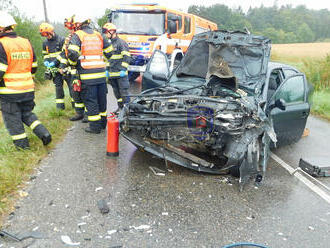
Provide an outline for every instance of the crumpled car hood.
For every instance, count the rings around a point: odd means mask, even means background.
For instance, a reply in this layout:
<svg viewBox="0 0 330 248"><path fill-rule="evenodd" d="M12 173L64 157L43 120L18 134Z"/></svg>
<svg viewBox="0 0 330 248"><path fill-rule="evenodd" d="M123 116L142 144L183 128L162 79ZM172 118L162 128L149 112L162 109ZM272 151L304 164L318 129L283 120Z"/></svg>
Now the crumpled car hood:
<svg viewBox="0 0 330 248"><path fill-rule="evenodd" d="M212 75L222 78L235 78L238 87L242 87L255 93L259 93L266 77L267 67L270 57L271 43L269 39L262 36L257 36L240 32L217 31L199 34L195 36L191 43L189 48L177 70L170 80L170 83L183 77L192 76L205 78L207 82Z"/></svg>
<svg viewBox="0 0 330 248"><path fill-rule="evenodd" d="M166 86L146 91L124 107L119 116L121 134L137 146L157 156L188 168L200 171L219 174L229 170L234 167L239 168L240 180L240 185L244 185L250 176L265 173L267 164L269 145L271 141L276 142L276 138L271 121L263 110L264 102L260 101L260 91L265 79L270 50L270 41L263 37L238 32L216 31L196 35L186 55Z"/></svg>

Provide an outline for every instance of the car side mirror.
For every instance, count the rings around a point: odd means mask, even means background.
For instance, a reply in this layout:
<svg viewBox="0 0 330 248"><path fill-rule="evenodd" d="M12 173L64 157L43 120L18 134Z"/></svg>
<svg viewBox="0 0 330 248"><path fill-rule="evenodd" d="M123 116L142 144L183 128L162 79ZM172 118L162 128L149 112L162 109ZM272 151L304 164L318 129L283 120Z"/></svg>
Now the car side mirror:
<svg viewBox="0 0 330 248"><path fill-rule="evenodd" d="M177 33L177 26L175 21L171 20L169 20L168 23L168 29L170 34Z"/></svg>
<svg viewBox="0 0 330 248"><path fill-rule="evenodd" d="M269 113L272 109L277 108L278 108L282 110L282 111L286 110L286 103L284 99L277 99L273 105L272 103L269 107Z"/></svg>
<svg viewBox="0 0 330 248"><path fill-rule="evenodd" d="M152 79L157 80L163 81L167 81L167 76L164 74L154 74L156 75L152 75Z"/></svg>
<svg viewBox="0 0 330 248"><path fill-rule="evenodd" d="M282 111L286 110L286 103L284 99L277 99L275 102L275 107L281 109Z"/></svg>

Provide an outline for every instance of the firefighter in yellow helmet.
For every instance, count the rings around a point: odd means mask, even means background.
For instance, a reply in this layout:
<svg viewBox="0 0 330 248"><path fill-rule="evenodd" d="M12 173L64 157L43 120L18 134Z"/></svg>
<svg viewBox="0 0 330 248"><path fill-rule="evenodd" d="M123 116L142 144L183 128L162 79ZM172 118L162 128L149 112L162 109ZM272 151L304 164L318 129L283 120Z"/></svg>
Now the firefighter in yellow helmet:
<svg viewBox="0 0 330 248"><path fill-rule="evenodd" d="M75 31L75 24L74 20L75 16L74 15L72 16L64 19L64 26L68 29L69 33L69 34L65 39L64 45L60 54L57 58L59 60L60 64L59 66L60 72L63 76L66 82L70 84L72 90L73 104L74 109L75 107L76 115L70 118L70 121L76 121L80 120L84 118L84 110L85 106L82 99L80 91L74 91L73 88L72 83L71 66L69 65L68 58L68 49L72 36Z"/></svg>
<svg viewBox="0 0 330 248"><path fill-rule="evenodd" d="M103 27L102 32L106 35L108 39L110 39L112 44L114 48L114 52L109 61L109 80L114 92L118 105L119 109L121 109L125 103L129 103L129 97L127 97L128 93L129 85L127 69L130 62L131 58L128 46L126 42L118 37L117 30L116 26L112 23L106 23Z"/></svg>
<svg viewBox="0 0 330 248"><path fill-rule="evenodd" d="M68 60L70 65L77 67L77 73L74 77L73 84L76 85L81 83L81 92L87 111L89 126L85 130L86 132L93 133L100 133L100 131L106 127L106 120L107 94L106 75L105 73L106 65L103 59L103 54L108 59L111 55L113 49L111 43L107 40L103 38L101 34L90 27L90 19L78 16L75 16L75 27L77 30L72 36L68 49Z"/></svg>
<svg viewBox="0 0 330 248"><path fill-rule="evenodd" d="M45 79L53 80L55 87L56 98L55 100L57 109L65 109L64 99L63 80L62 76L58 70L59 64L57 57L60 53L64 44L64 38L58 35L54 32L54 28L51 24L47 23L41 23L39 27L39 31L41 36L45 37L47 39L43 43L43 51L42 51L44 58L44 63L47 68L45 76ZM71 97L72 93L71 88L68 81L67 83ZM71 99L73 102L72 96Z"/></svg>
<svg viewBox="0 0 330 248"><path fill-rule="evenodd" d="M27 39L17 36L13 30L16 24L12 16L5 12L0 11L0 102L2 115L5 125L11 136L14 144L17 148L28 149L29 145L28 139L23 124L29 126L33 131L42 141L45 146L51 142L51 136L47 129L43 126L36 116L32 111L35 105L34 100L34 82L32 76L37 71L37 64L36 57L30 42Z"/></svg>

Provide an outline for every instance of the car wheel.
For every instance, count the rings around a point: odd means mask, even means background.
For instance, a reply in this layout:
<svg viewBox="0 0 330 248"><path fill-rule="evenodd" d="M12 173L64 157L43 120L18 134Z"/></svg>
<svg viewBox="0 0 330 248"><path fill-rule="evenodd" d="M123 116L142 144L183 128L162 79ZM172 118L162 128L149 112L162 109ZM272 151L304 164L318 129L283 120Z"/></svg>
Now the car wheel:
<svg viewBox="0 0 330 248"><path fill-rule="evenodd" d="M231 167L229 170L229 172L231 176L239 178L240 177L240 173L239 166L238 165Z"/></svg>
<svg viewBox="0 0 330 248"><path fill-rule="evenodd" d="M247 149L246 154L244 159L248 159L247 160L249 164L253 164L253 166L258 166L260 158L260 151L261 147L260 144L260 140L261 139L257 138L249 144ZM241 176L240 173L240 165L238 165L231 167L229 170L230 175L234 176L232 177L237 177L237 178ZM250 168L248 169L252 169L254 168Z"/></svg>

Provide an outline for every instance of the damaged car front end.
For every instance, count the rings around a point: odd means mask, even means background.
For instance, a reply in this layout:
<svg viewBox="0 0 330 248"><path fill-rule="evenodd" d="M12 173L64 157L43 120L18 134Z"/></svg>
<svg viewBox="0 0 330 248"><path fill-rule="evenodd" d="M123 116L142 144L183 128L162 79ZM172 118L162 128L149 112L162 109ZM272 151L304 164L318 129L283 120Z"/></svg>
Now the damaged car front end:
<svg viewBox="0 0 330 248"><path fill-rule="evenodd" d="M203 172L218 174L227 173L240 177L239 181L241 188L252 175L258 183L263 178L267 165L270 143L276 143L276 136L269 113L270 108L266 108L266 101L263 92L265 84L271 46L270 40L264 37L242 32L214 31L201 34L195 36L184 58L163 86L161 82L158 87L144 91L122 109L119 115L121 134L138 147L161 158L191 169ZM162 75L153 75L149 79L147 71L143 80L144 86L151 80L154 84L157 80L163 81ZM161 59L161 51L155 51L154 58L155 65L148 65L160 68L157 64ZM285 107L278 100L273 107Z"/></svg>

